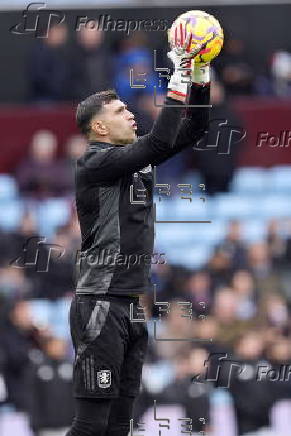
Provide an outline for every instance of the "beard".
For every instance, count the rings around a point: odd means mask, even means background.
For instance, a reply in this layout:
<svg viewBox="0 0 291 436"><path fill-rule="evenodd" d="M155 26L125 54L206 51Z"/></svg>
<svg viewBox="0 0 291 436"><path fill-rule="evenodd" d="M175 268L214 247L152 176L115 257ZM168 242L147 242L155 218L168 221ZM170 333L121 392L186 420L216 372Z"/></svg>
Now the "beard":
<svg viewBox="0 0 291 436"><path fill-rule="evenodd" d="M120 137L115 139L113 143L117 145L121 145L123 146L132 144L136 141L137 137L136 133L135 132L130 136L123 136L121 139Z"/></svg>

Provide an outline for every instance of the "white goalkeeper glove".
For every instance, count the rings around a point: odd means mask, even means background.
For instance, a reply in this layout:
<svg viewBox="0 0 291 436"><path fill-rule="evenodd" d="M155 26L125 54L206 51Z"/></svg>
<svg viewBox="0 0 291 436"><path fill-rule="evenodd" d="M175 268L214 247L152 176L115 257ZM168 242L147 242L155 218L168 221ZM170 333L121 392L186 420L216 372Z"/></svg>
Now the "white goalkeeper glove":
<svg viewBox="0 0 291 436"><path fill-rule="evenodd" d="M173 61L174 69L173 73L168 84L168 89L173 93L177 95L184 96L184 98L187 94L188 87L191 83L191 60L186 57L186 52L181 50L180 54L177 49L173 49L167 53L168 57Z"/></svg>
<svg viewBox="0 0 291 436"><path fill-rule="evenodd" d="M186 33L184 27L180 25L180 38L177 37L174 44L171 48L171 51L167 54L173 63L174 67L173 73L168 84L168 88L175 94L185 97L187 95L188 87L191 83L193 71L191 64L192 60L203 47L200 45L196 45L195 48L189 51L189 47L191 44L192 34L189 32L185 39Z"/></svg>
<svg viewBox="0 0 291 436"><path fill-rule="evenodd" d="M174 93L178 95L185 96L187 95L188 87L192 83L203 85L210 82L210 63L200 63L194 62L194 58L206 47L206 42L204 45L198 44L189 52L189 47L191 44L192 34L189 33L184 42L183 37L185 34L185 29L180 25L180 38L175 38L175 43L170 52L168 52L168 56L172 61L174 65L174 70L168 85L168 88Z"/></svg>

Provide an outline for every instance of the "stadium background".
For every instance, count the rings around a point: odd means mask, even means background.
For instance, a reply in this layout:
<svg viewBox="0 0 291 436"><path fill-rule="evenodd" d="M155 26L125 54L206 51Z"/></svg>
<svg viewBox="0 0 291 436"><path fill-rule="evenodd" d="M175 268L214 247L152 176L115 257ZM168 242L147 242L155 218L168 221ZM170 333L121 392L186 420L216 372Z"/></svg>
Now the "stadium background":
<svg viewBox="0 0 291 436"><path fill-rule="evenodd" d="M289 21L291 6L287 4L239 4L232 5L194 5L215 15L226 29L226 44L223 53L213 64L212 108L211 119L229 122L218 129L218 122L213 123L206 141L194 150L188 150L157 169L157 184L170 184L170 195L166 195L165 187L155 186L157 221L211 221L211 223L157 223L155 250L167 263L153 265L153 281L157 286L157 300L152 294L145 297L151 341L144 370L142 389L135 411L135 423L144 422L145 431L135 430L135 434L154 435L182 435L181 417L192 418L193 434L226 435L248 434L281 436L289 434L291 383L287 378L291 356L290 344L291 178L291 157L288 139L291 110L291 56ZM0 16L1 52L0 89L0 120L1 134L0 181L0 435L63 436L72 418L71 378L73 355L67 319L69 305L74 289L74 268L79 247L79 231L75 213L73 169L74 161L86 145L74 127L74 107L81 97L108 84L115 87L137 116L140 135L148 131L159 110L153 106L153 86L158 84L158 73L154 71L152 51L157 50L158 66L166 66L166 32L134 32L128 37L122 32L74 32L75 17L82 14L92 18L109 13L113 19L165 19L169 22L190 6L169 8L160 4L154 7L100 8L82 10L53 6L66 12L65 24L52 29L47 39L40 39L31 34L15 35L8 30L22 20L21 10L4 10L4 3ZM136 72L147 72L147 88L133 90L129 85L129 67ZM193 303L193 320L181 317L181 301ZM280 138L277 146L275 139L259 143L259 135L267 132ZM184 339L191 337L197 341L164 341L160 339ZM153 420L155 400L157 404L157 417L167 421ZM166 84L163 80L158 94L164 93ZM238 132L230 139L231 128ZM219 362L221 371L216 373Z"/></svg>

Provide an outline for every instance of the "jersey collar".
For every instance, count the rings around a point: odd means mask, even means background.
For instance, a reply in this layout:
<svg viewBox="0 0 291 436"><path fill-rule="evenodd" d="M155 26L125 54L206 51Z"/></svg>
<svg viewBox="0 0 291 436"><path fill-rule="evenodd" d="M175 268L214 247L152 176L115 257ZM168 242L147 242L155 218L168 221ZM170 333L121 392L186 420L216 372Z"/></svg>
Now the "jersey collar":
<svg viewBox="0 0 291 436"><path fill-rule="evenodd" d="M89 141L88 145L90 150L99 149L104 149L114 147L122 147L125 145L119 144L113 144L104 142L94 141Z"/></svg>

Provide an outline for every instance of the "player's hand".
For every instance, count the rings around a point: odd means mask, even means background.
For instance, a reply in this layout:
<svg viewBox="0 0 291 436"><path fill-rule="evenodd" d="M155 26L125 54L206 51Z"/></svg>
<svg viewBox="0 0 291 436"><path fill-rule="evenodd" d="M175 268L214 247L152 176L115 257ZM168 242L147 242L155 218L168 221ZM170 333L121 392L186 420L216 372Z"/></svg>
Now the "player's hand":
<svg viewBox="0 0 291 436"><path fill-rule="evenodd" d="M204 49L206 44L197 44L190 49L192 40L192 33L186 33L186 27L181 24L179 29L176 33L174 42L171 47L171 51L167 54L174 66L174 72L167 87L175 94L186 98L188 87L192 82L203 85L210 81L210 69L209 64L194 63L194 58Z"/></svg>
<svg viewBox="0 0 291 436"><path fill-rule="evenodd" d="M192 34L187 34L185 29L181 24L180 28L179 37L177 36L175 44L171 47L171 51L167 53L173 64L174 68L173 73L170 79L168 86L172 93L186 98L188 87L191 84L191 59L194 53L187 52L188 47L190 46L191 42Z"/></svg>
<svg viewBox="0 0 291 436"><path fill-rule="evenodd" d="M181 24L175 35L174 41L169 37L171 52L175 52L176 54L182 56L184 55L188 58L194 58L198 53L206 47L206 43L202 44L197 44L191 48L192 42L192 33L187 31L185 25ZM168 30L168 36L170 31Z"/></svg>

